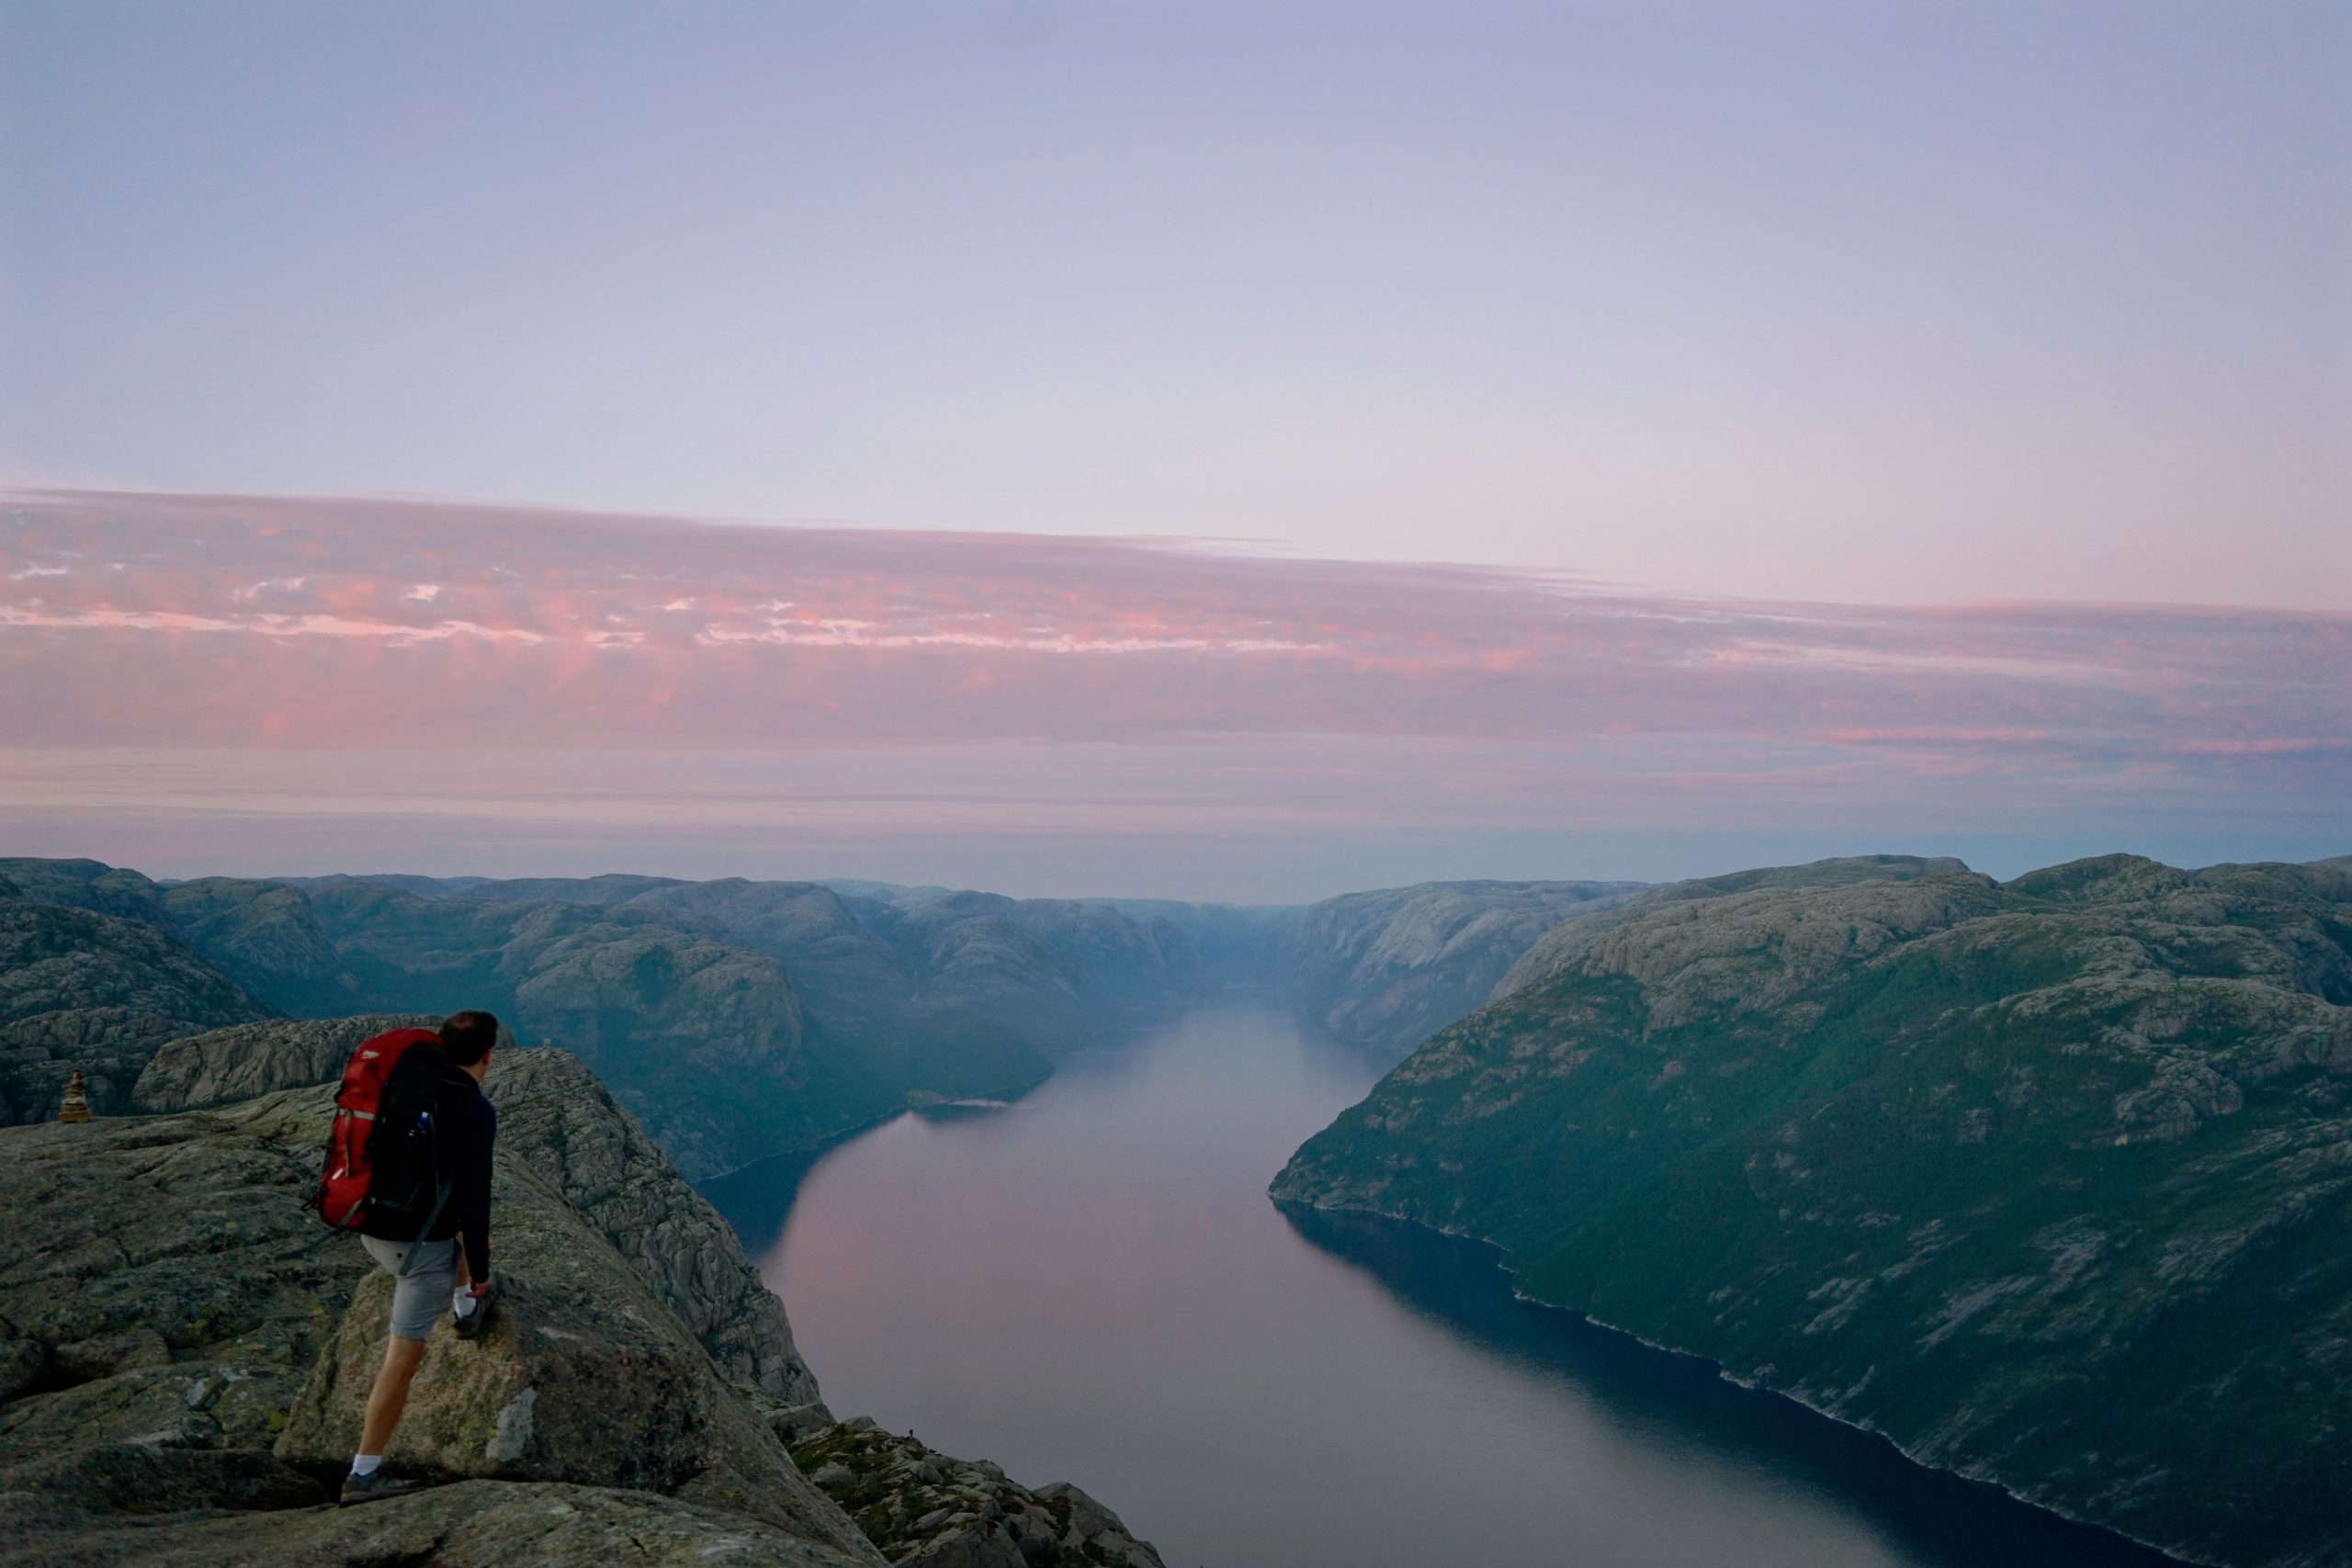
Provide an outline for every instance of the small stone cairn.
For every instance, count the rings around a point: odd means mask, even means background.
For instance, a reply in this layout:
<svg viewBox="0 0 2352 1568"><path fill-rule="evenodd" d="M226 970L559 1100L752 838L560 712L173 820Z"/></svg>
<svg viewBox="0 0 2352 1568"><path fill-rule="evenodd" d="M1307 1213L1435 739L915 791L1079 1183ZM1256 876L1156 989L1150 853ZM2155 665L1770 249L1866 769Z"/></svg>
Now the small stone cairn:
<svg viewBox="0 0 2352 1568"><path fill-rule="evenodd" d="M57 1118L60 1122L75 1123L89 1122L93 1118L93 1112L86 1096L84 1075L79 1068L72 1072L69 1082L63 1093Z"/></svg>

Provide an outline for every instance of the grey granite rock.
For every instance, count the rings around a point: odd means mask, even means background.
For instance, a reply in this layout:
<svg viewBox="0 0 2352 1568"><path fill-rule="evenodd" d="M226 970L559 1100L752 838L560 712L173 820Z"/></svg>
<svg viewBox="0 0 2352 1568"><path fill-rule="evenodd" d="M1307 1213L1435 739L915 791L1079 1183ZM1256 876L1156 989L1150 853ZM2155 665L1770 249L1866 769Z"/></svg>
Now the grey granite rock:
<svg viewBox="0 0 2352 1568"><path fill-rule="evenodd" d="M1058 1483L1033 1490L1012 1482L992 1462L962 1461L933 1451L911 1437L887 1433L864 1418L808 1433L794 1443L793 1456L813 1480L848 1508L860 1528L892 1562L929 1568L1075 1568L1081 1564L1114 1568L1164 1568L1150 1543L1135 1539L1116 1515L1069 1483Z"/></svg>
<svg viewBox="0 0 2352 1568"><path fill-rule="evenodd" d="M556 1483L473 1480L356 1506L151 1517L84 1513L54 1500L28 1495L0 1496L0 1560L62 1568L376 1568L412 1564L441 1568L520 1568L524 1565L640 1565L644 1568L845 1568L877 1562L869 1551L845 1551L756 1520L648 1493Z"/></svg>
<svg viewBox="0 0 2352 1568"><path fill-rule="evenodd" d="M206 1113L0 1129L0 1363L12 1371L0 1391L0 1487L15 1487L32 1467L61 1463L78 1451L127 1444L169 1450L267 1450L334 1316L368 1263L354 1242L329 1237L300 1201L315 1179L324 1124L324 1091L312 1090ZM87 1475L56 1484L77 1491L91 1483Z"/></svg>
<svg viewBox="0 0 2352 1568"><path fill-rule="evenodd" d="M500 1141L508 1156L548 1179L656 1291L728 1377L790 1404L817 1400L817 1384L795 1347L783 1305L763 1284L729 1226L575 1056L552 1049L514 1052L496 1057L486 1088L501 1116Z"/></svg>
<svg viewBox="0 0 2352 1568"><path fill-rule="evenodd" d="M772 1431L757 1417L650 1287L544 1176L503 1148L497 1161L492 1215L494 1303L485 1332L474 1341L458 1341L446 1320L434 1334L385 1462L408 1475L554 1481L653 1492L767 1521L855 1559L867 1549L838 1510L803 1480ZM297 1468L338 1466L356 1450L361 1406L382 1357L392 1280L380 1270L368 1272L290 1411L277 1455Z"/></svg>
<svg viewBox="0 0 2352 1568"><path fill-rule="evenodd" d="M139 1110L153 1112L196 1110L250 1099L286 1089L337 1080L356 1046L374 1034L402 1027L435 1027L440 1018L430 1014L368 1014L327 1020L270 1020L182 1037L160 1046L141 1075L130 1100Z"/></svg>

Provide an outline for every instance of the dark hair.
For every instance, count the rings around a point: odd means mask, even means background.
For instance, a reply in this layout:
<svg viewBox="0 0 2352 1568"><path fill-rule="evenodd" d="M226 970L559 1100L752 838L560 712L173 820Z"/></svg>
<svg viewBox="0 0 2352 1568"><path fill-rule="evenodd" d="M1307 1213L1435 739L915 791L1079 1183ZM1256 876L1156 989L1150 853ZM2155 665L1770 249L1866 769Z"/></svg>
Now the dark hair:
<svg viewBox="0 0 2352 1568"><path fill-rule="evenodd" d="M438 1032L444 1053L452 1065L462 1067L474 1066L486 1056L496 1043L500 1029L499 1021L491 1012L469 1010L452 1014L440 1024Z"/></svg>

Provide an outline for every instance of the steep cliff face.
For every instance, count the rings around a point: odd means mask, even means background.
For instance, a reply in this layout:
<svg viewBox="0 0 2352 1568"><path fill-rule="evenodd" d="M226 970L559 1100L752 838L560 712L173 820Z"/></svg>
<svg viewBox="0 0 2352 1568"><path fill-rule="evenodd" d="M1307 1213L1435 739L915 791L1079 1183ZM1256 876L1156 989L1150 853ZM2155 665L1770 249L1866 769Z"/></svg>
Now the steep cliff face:
<svg viewBox="0 0 2352 1568"><path fill-rule="evenodd" d="M919 979L910 1015L926 1028L956 1030L977 1040L1026 1041L1046 1059L1114 1032L1121 1024L1162 1017L1199 998L1207 986L1197 953L1183 932L1167 922L1132 916L1106 902L1012 898L989 892L876 887L845 899L860 921L899 953Z"/></svg>
<svg viewBox="0 0 2352 1568"><path fill-rule="evenodd" d="M11 1129L0 1152L0 1197L13 1218L0 1247L0 1363L12 1371L0 1408L0 1488L42 1505L0 1517L0 1542L40 1559L128 1514L179 1515L197 1508L299 1509L323 1501L319 1483L346 1460L360 1390L381 1353L386 1281L348 1237L329 1236L301 1207L322 1147L333 1091L322 1085L198 1113ZM492 1221L503 1314L481 1345L435 1344L399 1451L418 1474L580 1483L608 1489L612 1506L650 1491L766 1524L796 1543L769 1561L853 1564L881 1561L836 1508L800 1479L782 1447L652 1287L591 1222L570 1207L521 1144L502 1148ZM365 1509L338 1524L258 1517L238 1539L257 1554L310 1540L324 1562L368 1560ZM190 1519L190 1545L236 1562L232 1545ZM514 1527L548 1506L527 1494L497 1501ZM155 1519L138 1533L153 1551L173 1526Z"/></svg>
<svg viewBox="0 0 2352 1568"><path fill-rule="evenodd" d="M0 1123L39 1121L52 1116L73 1070L82 1069L92 1104L103 1111L123 1101L158 1046L178 1034L268 1016L268 1010L175 939L141 920L20 897L0 896Z"/></svg>
<svg viewBox="0 0 2352 1568"><path fill-rule="evenodd" d="M1530 953L1498 1001L1431 1040L1293 1159L1272 1188L1280 1201L1380 1212L1498 1243L1523 1291L1679 1348L1891 1437L1917 1456L2206 1562L2315 1565L2352 1555L2352 1519L2333 1503L2352 1481L2352 1450L2337 1394L2352 1343L2352 876L2329 867L2219 867L2195 874L2115 856L1998 884L1963 872L1880 862L1754 876L1725 889L1687 887L1567 928Z"/></svg>
<svg viewBox="0 0 2352 1568"><path fill-rule="evenodd" d="M1378 1049L1403 1051L1477 1007L1531 944L1566 921L1619 906L1644 890L1642 883L1435 883L1341 896L1290 913L1280 928L1281 970L1309 1016L1339 1040Z"/></svg>
<svg viewBox="0 0 2352 1568"><path fill-rule="evenodd" d="M437 1477L551 1481L658 1494L767 1522L860 1562L875 1555L849 1522L803 1479L774 1433L733 1387L664 1298L519 1149L500 1149L492 1216L492 1269L499 1290L492 1318L479 1340L462 1344L444 1328L420 1372L385 1461L412 1474ZM274 1443L277 1457L298 1469L334 1473L356 1450L365 1396L382 1359L391 1292L390 1276L370 1269L323 1347Z"/></svg>
<svg viewBox="0 0 2352 1568"><path fill-rule="evenodd" d="M325 1137L332 1088L291 1088L196 1111L1 1129L0 1558L62 1564L445 1563L452 1568L527 1562L731 1562L832 1568L904 1561L1032 1568L1114 1562L1159 1568L1158 1559L1074 1488L1016 1489L994 1470L926 1453L948 1506L899 1522L888 1559L826 1493L802 1477L785 1439L848 1455L873 1424L831 1425L782 1314L718 1219L574 1057L525 1049L496 1059L487 1088L502 1112L492 1222L497 1301L485 1335L469 1344L436 1329L389 1462L440 1484L409 1496L339 1511L325 1499L355 1441L360 1400L381 1354L389 1284L350 1238L325 1234L303 1207ZM198 1095L307 1071L357 1020L214 1036L156 1080ZM239 1039L256 1051L249 1065L230 1059Z"/></svg>
<svg viewBox="0 0 2352 1568"><path fill-rule="evenodd" d="M542 1177L644 1279L728 1378L791 1405L818 1400L817 1383L797 1350L781 1302L766 1289L718 1212L687 1184L675 1167L578 1058L560 1050L532 1050L497 1058L486 1089L501 1115L500 1141L515 1161Z"/></svg>

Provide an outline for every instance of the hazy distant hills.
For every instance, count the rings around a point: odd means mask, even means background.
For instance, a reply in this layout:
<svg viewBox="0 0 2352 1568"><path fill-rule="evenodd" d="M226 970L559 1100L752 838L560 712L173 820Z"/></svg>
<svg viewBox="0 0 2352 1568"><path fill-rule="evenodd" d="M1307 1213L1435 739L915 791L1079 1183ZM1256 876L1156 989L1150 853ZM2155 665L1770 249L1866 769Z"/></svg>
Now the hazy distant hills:
<svg viewBox="0 0 2352 1568"><path fill-rule="evenodd" d="M1635 890L1633 885L1461 883L1351 896L1304 908L1249 909L1156 901L1023 899L936 887L635 876L514 879L383 875L158 882L95 861L2 860L17 935L0 996L0 1118L34 1121L52 1113L67 1071L84 1066L101 1111L126 1097L156 1045L181 1034L275 1016L436 1014L472 1005L497 1010L526 1043L561 1043L587 1060L690 1175L702 1178L772 1154L809 1148L912 1103L1017 1092L1045 1078L1057 1057L1238 988L1287 999L1341 1038L1397 1053L1477 1002L1534 937L1566 915L1606 908Z"/></svg>
<svg viewBox="0 0 2352 1568"><path fill-rule="evenodd" d="M14 879L0 875L0 1123L52 1117L73 1070L82 1069L92 1103L103 1111L125 1097L157 1047L175 1036L268 1016L267 1009L166 932L142 920L26 897Z"/></svg>
<svg viewBox="0 0 2352 1568"><path fill-rule="evenodd" d="M1483 1003L1520 954L1566 919L1613 908L1644 891L1647 884L1620 882L1515 883L1484 881L1432 884L1340 896L1292 912L1279 925L1278 951L1295 980L1306 1012L1338 1039L1372 1046L1407 1049Z"/></svg>
<svg viewBox="0 0 2352 1568"><path fill-rule="evenodd" d="M1914 1454L2203 1561L2287 1565L2352 1560L2352 872L2343 864L2221 866L2192 874L2120 855L2056 867L2000 884L1944 861L1856 860L1673 886L1554 930L1525 952L1489 1005L1433 1037L1295 1157L1272 1188L1279 1200L1391 1214L1498 1244L1522 1288L1890 1435Z"/></svg>

